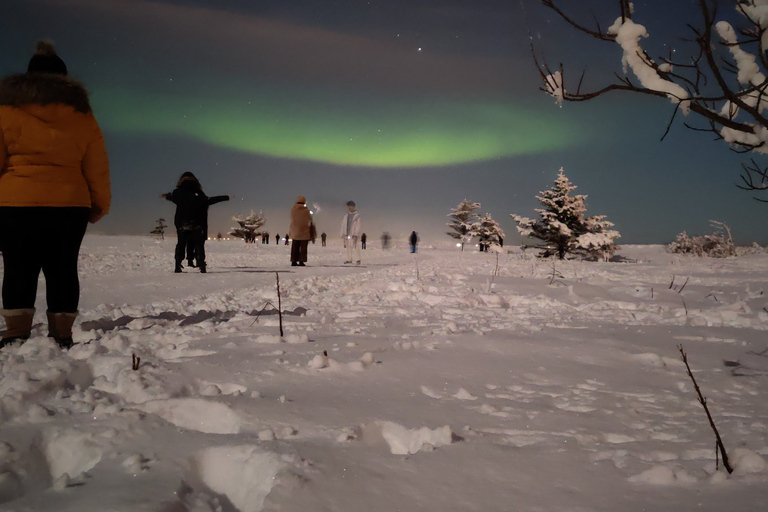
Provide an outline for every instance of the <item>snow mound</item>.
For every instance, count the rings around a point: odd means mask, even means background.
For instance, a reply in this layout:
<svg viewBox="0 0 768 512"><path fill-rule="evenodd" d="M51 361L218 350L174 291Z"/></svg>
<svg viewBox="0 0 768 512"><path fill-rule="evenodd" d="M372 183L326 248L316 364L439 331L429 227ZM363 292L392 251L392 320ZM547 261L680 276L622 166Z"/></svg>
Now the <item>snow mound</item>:
<svg viewBox="0 0 768 512"><path fill-rule="evenodd" d="M310 369L329 371L340 373L348 373L361 372L376 361L372 353L366 352L359 360L346 363L339 362L331 358L325 353L315 355L307 364Z"/></svg>
<svg viewBox="0 0 768 512"><path fill-rule="evenodd" d="M73 430L49 430L44 434L41 444L41 448L49 467L52 480L56 481L63 476L74 477L95 467L101 460L103 453L103 449L91 434L83 433Z"/></svg>
<svg viewBox="0 0 768 512"><path fill-rule="evenodd" d="M176 370L159 360L155 360L150 364L142 363L138 371L131 369L131 358L112 356L96 356L89 360L95 378L93 387L98 390L117 395L130 403L141 403L159 399L166 399L182 397L196 394L197 386L195 380Z"/></svg>
<svg viewBox="0 0 768 512"><path fill-rule="evenodd" d="M683 470L678 468L673 469L663 465L656 465L651 468L639 474L633 476L629 478L629 482L663 486L684 485L696 483L697 479L687 473Z"/></svg>
<svg viewBox="0 0 768 512"><path fill-rule="evenodd" d="M284 465L276 454L264 450L254 445L216 447L205 449L190 457L188 468L185 475L185 482L197 493L211 492L226 497L239 512L258 512L262 510L265 499L275 485L277 473Z"/></svg>
<svg viewBox="0 0 768 512"><path fill-rule="evenodd" d="M197 398L180 398L178 399L155 400L135 405L136 408L145 412L155 414L176 426L205 433L220 434L239 434L241 423L241 418L225 404Z"/></svg>
<svg viewBox="0 0 768 512"><path fill-rule="evenodd" d="M734 474L741 475L765 472L768 467L768 463L758 454L746 448L736 448L733 453L731 461L733 466Z"/></svg>
<svg viewBox="0 0 768 512"><path fill-rule="evenodd" d="M388 445L391 453L399 455L414 454L420 451L429 451L436 447L448 445L452 443L454 436L450 426L446 425L435 429L424 427L417 429L410 429L397 423L389 421L378 421L361 426L361 439L368 444L378 444L382 440Z"/></svg>

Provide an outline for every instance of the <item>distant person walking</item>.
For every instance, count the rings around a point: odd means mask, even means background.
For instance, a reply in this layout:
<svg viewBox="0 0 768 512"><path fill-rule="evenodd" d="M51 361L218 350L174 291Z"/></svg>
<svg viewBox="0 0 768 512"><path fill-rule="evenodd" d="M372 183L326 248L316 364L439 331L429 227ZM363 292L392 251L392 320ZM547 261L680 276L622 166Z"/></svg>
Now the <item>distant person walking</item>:
<svg viewBox="0 0 768 512"><path fill-rule="evenodd" d="M207 272L206 259L204 244L207 238L208 224L208 206L231 199L228 195L209 197L204 194L200 183L192 172L184 172L179 179L175 190L160 196L177 205L174 220L178 239L175 251L175 273L181 273L186 248L188 244L192 245L196 264L202 274Z"/></svg>
<svg viewBox="0 0 768 512"><path fill-rule="evenodd" d="M419 237L415 231L412 231L412 232L409 238L410 249L410 253L416 253L417 251L417 246L419 241Z"/></svg>
<svg viewBox="0 0 768 512"><path fill-rule="evenodd" d="M361 249L363 250L366 250L367 235L364 233L363 232L360 238L361 245Z"/></svg>
<svg viewBox="0 0 768 512"><path fill-rule="evenodd" d="M356 209L356 205L354 201L347 201L348 212L343 216L341 226L341 236L344 242L346 248L347 260L343 263L351 264L353 260L353 251L356 257L354 261L359 265L361 262L361 251L358 242L361 225L360 214Z"/></svg>
<svg viewBox="0 0 768 512"><path fill-rule="evenodd" d="M381 234L381 239L382 249L387 250L389 247L391 237L390 236L388 232L383 232L382 236Z"/></svg>
<svg viewBox="0 0 768 512"><path fill-rule="evenodd" d="M321 243L322 247L326 247L326 244L327 236L325 232L324 231L321 235Z"/></svg>
<svg viewBox="0 0 768 512"><path fill-rule="evenodd" d="M67 66L48 42L38 42L36 52L30 59L26 73L11 75L0 81L0 248L3 257L2 312L7 327L0 341L0 348L24 343L31 335L39 275L42 269L46 283L48 333L63 350L73 346L72 327L77 316L80 292L78 273L79 250L88 223L95 223L109 212L111 200L109 166L103 138L83 85L67 77Z"/></svg>
<svg viewBox="0 0 768 512"><path fill-rule="evenodd" d="M290 230L285 240L292 239L291 256L291 266L304 266L307 261L308 246L309 242L312 238L312 229L313 223L310 211L306 204L306 198L299 195L296 202L293 206L290 213Z"/></svg>

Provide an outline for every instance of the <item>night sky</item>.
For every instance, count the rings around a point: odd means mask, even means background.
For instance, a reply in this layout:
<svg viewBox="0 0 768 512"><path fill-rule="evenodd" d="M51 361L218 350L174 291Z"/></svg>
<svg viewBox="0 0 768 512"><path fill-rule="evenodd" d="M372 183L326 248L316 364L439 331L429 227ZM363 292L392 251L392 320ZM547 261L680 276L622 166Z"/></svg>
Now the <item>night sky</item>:
<svg viewBox="0 0 768 512"><path fill-rule="evenodd" d="M299 194L321 207L315 218L320 230L337 237L346 200L356 200L367 234L376 238L385 230L398 237L418 230L423 240L443 239L448 211L466 197L483 205L506 229L510 243L519 240L509 213L533 216L536 193L552 185L560 166L588 198L588 214L607 214L623 235L619 243L667 243L679 232L708 233L710 218L727 222L739 243L768 242L761 220L768 208L735 187L744 158L708 135L689 131L678 120L665 140L660 142L673 107L663 100L616 93L590 102L557 107L552 99L538 90L539 79L530 54L529 31L537 49L553 64L565 61L572 75L588 68L587 85L609 83L613 72L621 70L619 45L598 42L574 31L534 0L174 0L9 0L0 12L0 75L24 71L38 39L51 39L73 75L89 88L96 116L104 131L111 162L113 209L92 232L138 234L149 233L158 217L173 218L173 206L157 197L171 190L182 171L194 171L208 195L231 194L236 199L210 208L210 233L226 232L234 214L263 209L271 234L287 231L289 210ZM699 22L692 0L636 2L636 21L647 26L652 36L647 45L652 55L664 53L669 34L688 35L684 24ZM605 28L616 18L615 1L578 2L580 19L591 20L589 5Z"/></svg>

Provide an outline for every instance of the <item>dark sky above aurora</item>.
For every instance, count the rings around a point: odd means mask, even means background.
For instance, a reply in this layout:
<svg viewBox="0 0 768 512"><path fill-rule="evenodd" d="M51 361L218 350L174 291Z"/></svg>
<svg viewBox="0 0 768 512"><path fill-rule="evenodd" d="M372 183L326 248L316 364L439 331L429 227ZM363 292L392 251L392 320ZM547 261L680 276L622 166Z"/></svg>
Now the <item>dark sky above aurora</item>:
<svg viewBox="0 0 768 512"><path fill-rule="evenodd" d="M467 196L502 223L511 242L518 240L509 212L532 216L536 193L552 184L560 165L588 198L588 212L607 215L622 233L624 243L669 242L678 231L706 232L709 218L727 221L740 242L768 241L760 219L768 208L734 186L742 157L677 123L665 141L659 142L672 108L667 102L619 94L559 108L541 91L529 47L529 30L537 48L552 62L566 61L575 74L588 64L590 83L605 83L620 66L620 48L587 40L532 0L9 0L0 13L0 74L23 71L37 38L52 39L73 76L88 85L96 114L105 133L112 166L114 205L111 215L92 230L110 233L147 233L158 217L172 218L172 206L157 197L172 188L181 171L194 171L208 194L232 194L236 199L210 209L211 232L226 231L234 214L263 209L271 232L285 233L290 207L299 193L321 206L316 218L320 228L335 237L346 200L354 199L364 216L365 231L376 238L385 229L396 236L418 231L424 239L442 239L448 210ZM685 23L698 20L691 0L636 2L637 21L647 25L653 42L668 40L667 34L685 35ZM614 1L585 1L605 27L616 18ZM592 19L589 10L578 8L584 19Z"/></svg>

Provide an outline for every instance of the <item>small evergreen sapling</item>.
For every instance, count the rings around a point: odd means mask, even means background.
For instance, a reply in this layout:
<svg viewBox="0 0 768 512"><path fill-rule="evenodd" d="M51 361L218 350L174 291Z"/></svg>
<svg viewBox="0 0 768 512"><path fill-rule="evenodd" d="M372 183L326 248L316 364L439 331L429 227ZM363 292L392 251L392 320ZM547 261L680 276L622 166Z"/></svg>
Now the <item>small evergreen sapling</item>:
<svg viewBox="0 0 768 512"><path fill-rule="evenodd" d="M481 207L481 203L474 203L464 199L456 208L452 208L451 213L447 216L452 220L447 225L452 230L445 233L450 237L459 241L462 251L464 250L464 244L476 234L477 223L479 219L475 211Z"/></svg>
<svg viewBox="0 0 768 512"><path fill-rule="evenodd" d="M160 218L156 220L157 225L156 226L150 233L156 235L160 235L161 239L165 240L164 239L164 234L165 230L168 226L165 224L165 220L164 218Z"/></svg>
<svg viewBox="0 0 768 512"><path fill-rule="evenodd" d="M541 192L537 198L544 208L534 210L539 214L540 219L531 219L515 214L510 215L518 224L517 228L520 234L541 241L536 247L542 249L541 256L548 257L556 254L559 259L564 259L566 254L575 253L608 259L617 248L613 241L620 236L618 231L611 229L614 225L603 216L585 217L587 195L571 194L577 187L563 174L565 169L561 168L552 188Z"/></svg>

